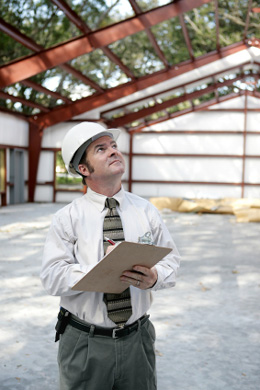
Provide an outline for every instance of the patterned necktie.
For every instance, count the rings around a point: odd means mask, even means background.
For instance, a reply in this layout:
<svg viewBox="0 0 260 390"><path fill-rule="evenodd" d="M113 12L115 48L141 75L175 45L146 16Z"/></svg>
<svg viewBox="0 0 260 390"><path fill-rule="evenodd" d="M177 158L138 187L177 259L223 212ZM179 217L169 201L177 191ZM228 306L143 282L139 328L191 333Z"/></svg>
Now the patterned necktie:
<svg viewBox="0 0 260 390"><path fill-rule="evenodd" d="M130 288L128 288L120 294L112 294L108 293L104 294L104 301L107 305L108 317L119 326L124 326L124 325L130 317L132 313L131 301ZM103 233L104 253L106 253L106 250L109 244L104 237L106 236L116 242L124 241L124 234L121 219L117 212L116 207L117 201L113 198L107 198L105 204L108 209L107 213L104 220Z"/></svg>

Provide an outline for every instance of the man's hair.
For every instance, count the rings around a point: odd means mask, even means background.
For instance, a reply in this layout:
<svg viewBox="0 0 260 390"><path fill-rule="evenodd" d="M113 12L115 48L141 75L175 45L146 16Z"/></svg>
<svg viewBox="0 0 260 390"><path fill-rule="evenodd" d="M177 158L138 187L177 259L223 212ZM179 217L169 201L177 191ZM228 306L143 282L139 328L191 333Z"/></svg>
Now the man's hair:
<svg viewBox="0 0 260 390"><path fill-rule="evenodd" d="M81 158L79 162L79 166L81 164L87 165L86 166L90 173L93 173L94 171L94 169L92 165L91 165L87 159L87 149L86 149ZM82 184L85 185L86 185L86 176L83 176L82 174Z"/></svg>

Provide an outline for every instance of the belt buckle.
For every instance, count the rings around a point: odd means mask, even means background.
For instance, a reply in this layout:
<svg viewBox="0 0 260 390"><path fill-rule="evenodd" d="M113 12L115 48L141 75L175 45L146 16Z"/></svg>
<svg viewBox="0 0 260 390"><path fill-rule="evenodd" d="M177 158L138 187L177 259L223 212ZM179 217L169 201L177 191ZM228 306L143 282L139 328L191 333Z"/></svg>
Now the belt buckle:
<svg viewBox="0 0 260 390"><path fill-rule="evenodd" d="M112 333L112 338L115 339L119 338L120 337L116 335L116 332L121 330L124 329L125 325L120 325L116 328L113 328Z"/></svg>
<svg viewBox="0 0 260 390"><path fill-rule="evenodd" d="M118 337L116 334L117 331L121 329L119 328L114 328L112 331L112 337L113 339L117 339Z"/></svg>

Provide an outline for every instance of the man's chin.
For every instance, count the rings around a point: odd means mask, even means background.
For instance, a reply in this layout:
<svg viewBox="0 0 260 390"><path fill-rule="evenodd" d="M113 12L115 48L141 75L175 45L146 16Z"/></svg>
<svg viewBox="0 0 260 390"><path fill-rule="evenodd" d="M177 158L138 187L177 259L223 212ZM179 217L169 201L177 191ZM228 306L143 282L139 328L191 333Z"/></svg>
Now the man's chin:
<svg viewBox="0 0 260 390"><path fill-rule="evenodd" d="M113 170L113 174L123 175L125 171L125 167L120 163L121 164L112 164L111 166Z"/></svg>
<svg viewBox="0 0 260 390"><path fill-rule="evenodd" d="M110 166L115 168L116 168L116 167L124 169L125 167L122 161L118 160L116 160L112 162L111 161Z"/></svg>

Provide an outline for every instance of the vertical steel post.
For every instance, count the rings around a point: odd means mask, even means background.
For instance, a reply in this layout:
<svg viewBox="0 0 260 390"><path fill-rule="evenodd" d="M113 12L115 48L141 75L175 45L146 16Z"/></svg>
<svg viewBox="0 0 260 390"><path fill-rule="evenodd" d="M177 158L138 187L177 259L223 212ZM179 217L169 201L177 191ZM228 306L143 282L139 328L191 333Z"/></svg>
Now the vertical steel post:
<svg viewBox="0 0 260 390"><path fill-rule="evenodd" d="M56 201L56 167L57 155L57 151L54 151L53 154L54 161L53 162L53 200L52 200L54 204Z"/></svg>
<svg viewBox="0 0 260 390"><path fill-rule="evenodd" d="M34 202L36 184L40 153L41 149L42 136L42 132L40 130L39 126L36 125L32 123L29 123L29 148L28 153L29 171L28 194L28 198L29 202Z"/></svg>
<svg viewBox="0 0 260 390"><path fill-rule="evenodd" d="M246 90L245 92L245 98L244 117L244 122L243 141L243 146L242 165L242 173L241 192L241 196L243 199L244 195L245 179L245 173L246 155L246 142L247 124L247 99L248 95Z"/></svg>
<svg viewBox="0 0 260 390"><path fill-rule="evenodd" d="M130 193L132 190L132 172L133 154L133 135L135 135L131 132L128 134L130 135L129 142L129 168L128 185L128 189Z"/></svg>

